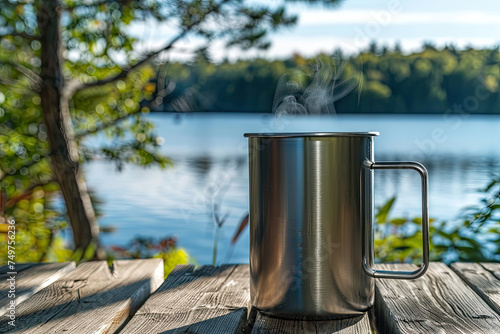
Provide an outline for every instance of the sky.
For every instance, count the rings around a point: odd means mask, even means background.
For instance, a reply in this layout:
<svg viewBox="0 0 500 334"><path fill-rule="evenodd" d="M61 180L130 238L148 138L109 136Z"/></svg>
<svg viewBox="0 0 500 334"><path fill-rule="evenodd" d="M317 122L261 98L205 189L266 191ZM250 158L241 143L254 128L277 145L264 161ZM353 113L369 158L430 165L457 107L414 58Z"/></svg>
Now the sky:
<svg viewBox="0 0 500 334"><path fill-rule="evenodd" d="M303 3L288 3L287 8L289 13L298 15L298 24L291 28L281 30L270 35L272 46L266 51L242 51L238 49L226 49L221 42L213 44L210 50L213 60L260 57L282 59L296 53L306 56L313 56L321 52L330 53L340 47L345 53L352 54L364 50L373 39L380 45L394 46L398 42L406 53L418 51L424 42L431 42L438 46L443 46L451 43L460 48L471 46L478 48L494 46L500 44L500 0L479 0L475 1L453 0L344 0L341 5L333 8L319 5L307 5ZM152 50L163 45L174 31L171 27L159 24L133 28L135 34L143 40L141 48ZM181 42L178 50L171 55L171 59L183 59L188 57L190 48L197 43L195 37ZM253 3L267 3L263 0L246 0ZM282 1L274 1L275 4Z"/></svg>

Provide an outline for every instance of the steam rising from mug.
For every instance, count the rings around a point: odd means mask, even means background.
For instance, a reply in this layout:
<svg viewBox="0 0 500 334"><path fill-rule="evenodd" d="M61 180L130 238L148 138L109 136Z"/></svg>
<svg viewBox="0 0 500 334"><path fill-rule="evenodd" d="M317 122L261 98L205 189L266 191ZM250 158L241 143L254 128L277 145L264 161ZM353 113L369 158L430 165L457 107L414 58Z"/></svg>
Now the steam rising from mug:
<svg viewBox="0 0 500 334"><path fill-rule="evenodd" d="M335 113L335 108L334 103L348 94L358 86L361 82L361 77L350 77L341 81L342 77L342 73L347 63L345 60L338 56L332 58L333 62L327 63L317 59L316 65L311 68L312 73L307 73L303 70L294 70L282 76L278 82L273 103L272 111L279 116L287 114L330 114Z"/></svg>

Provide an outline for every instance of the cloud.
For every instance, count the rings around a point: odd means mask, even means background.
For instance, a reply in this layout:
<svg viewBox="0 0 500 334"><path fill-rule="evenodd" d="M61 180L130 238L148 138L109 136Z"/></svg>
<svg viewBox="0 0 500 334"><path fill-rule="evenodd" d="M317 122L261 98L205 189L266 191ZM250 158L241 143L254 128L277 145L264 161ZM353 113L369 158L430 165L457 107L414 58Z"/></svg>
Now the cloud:
<svg viewBox="0 0 500 334"><path fill-rule="evenodd" d="M212 47L211 50L215 60L219 60L227 57L232 60L240 58L251 58L256 56L266 58L285 58L290 57L294 52L309 57L314 56L321 52L326 53L332 53L335 49L339 48L347 54L355 54L367 48L369 43L361 44L357 44L353 42L352 38L347 38L326 36L322 36L306 37L297 36L286 38L279 38L273 39L273 44L268 50L262 51L250 50L252 51L228 50L224 49L222 45ZM494 47L495 41L490 38L460 38L443 36L432 40L439 47L443 47L451 42L458 48L463 48L471 45L475 47ZM398 42L400 43L404 52L408 53L421 50L423 43L430 40L426 38L406 38L402 40L397 38L381 38L376 40L379 45L385 45L392 47Z"/></svg>
<svg viewBox="0 0 500 334"><path fill-rule="evenodd" d="M321 52L329 53L340 47L346 54L353 54L365 49L371 40L376 40L378 44L392 46L399 40L405 52L420 50L424 41L432 41L439 47L451 43L460 48L471 45L475 47L490 47L498 43L498 32L500 32L500 11L489 12L477 10L410 12L399 11L392 14L387 10L353 9L323 11L315 9L297 11L299 18L298 25L289 30L284 30L269 35L273 45L267 51L242 51L234 48L227 50L220 40L211 45L210 50L214 60L260 57L271 58L286 58L295 52L307 56L313 56ZM136 51L143 52L155 50L164 45L177 31L176 22L162 23L147 21L148 22L133 24L128 32L141 40L136 46ZM162 59L187 60L191 58L195 49L200 45L201 39L191 35L187 40L180 41L174 50L161 56ZM368 29L371 33L365 38L357 38L360 32L365 33ZM375 24L380 31L374 33L370 30ZM488 25L487 29L480 25Z"/></svg>
<svg viewBox="0 0 500 334"><path fill-rule="evenodd" d="M380 22L384 24L410 25L423 24L449 24L472 25L491 25L500 26L500 13L481 11L466 11L412 12L391 12L387 10L343 10L331 11L310 10L299 13L299 25L304 26L332 25L361 24L371 22Z"/></svg>
<svg viewBox="0 0 500 334"><path fill-rule="evenodd" d="M281 36L273 39L271 47L267 50L251 50L243 51L236 48L226 49L223 42L218 41L211 45L210 50L214 60L219 61L225 58L232 60L236 60L240 58L252 58L256 57L269 58L285 58L289 57L294 53L298 53L304 56L311 57L316 55L321 52L328 53L332 53L335 49L340 48L347 54L354 54L367 48L369 43L359 44L354 43L352 38L335 36L327 36L323 35L315 36L306 36L295 35L291 36ZM471 45L475 47L494 47L495 41L490 38L457 38L453 36L436 37L432 41L439 47L443 47L451 42L458 48L463 48ZM420 50L424 42L428 42L429 38L380 38L376 40L379 45L385 45L392 47L398 42L400 43L404 52L408 53ZM160 58L181 61L185 61L191 59L193 55L193 50L196 45L195 41L181 41L174 50ZM159 49L164 43L157 41L147 41L137 44L136 52L144 52Z"/></svg>

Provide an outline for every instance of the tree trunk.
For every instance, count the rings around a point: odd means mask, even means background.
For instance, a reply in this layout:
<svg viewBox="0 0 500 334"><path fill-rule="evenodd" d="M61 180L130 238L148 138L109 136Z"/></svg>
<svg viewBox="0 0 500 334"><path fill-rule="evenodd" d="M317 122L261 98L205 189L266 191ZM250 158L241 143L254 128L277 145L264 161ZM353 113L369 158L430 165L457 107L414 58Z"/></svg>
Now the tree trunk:
<svg viewBox="0 0 500 334"><path fill-rule="evenodd" d="M41 76L42 80L40 96L42 109L47 130L48 139L51 149L51 160L53 172L63 195L73 232L74 243L77 250L85 251L90 244L98 245L98 238L99 228L84 179L79 172L79 160L76 141L74 137L72 121L70 116L68 100L64 93L64 80L61 68L61 44L59 24L61 10L57 0L42 0L38 12L37 18L41 45Z"/></svg>

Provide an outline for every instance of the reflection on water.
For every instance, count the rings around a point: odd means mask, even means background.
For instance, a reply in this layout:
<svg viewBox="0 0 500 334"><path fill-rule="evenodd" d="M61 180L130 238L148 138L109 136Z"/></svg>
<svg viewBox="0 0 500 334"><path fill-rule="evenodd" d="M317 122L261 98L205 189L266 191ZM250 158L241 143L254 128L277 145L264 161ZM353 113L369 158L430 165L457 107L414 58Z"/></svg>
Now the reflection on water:
<svg viewBox="0 0 500 334"><path fill-rule="evenodd" d="M219 262L225 260L231 238L248 206L248 171L246 159L246 143L242 136L243 132L259 132L271 123L269 116L255 115L212 115L189 115L176 124L172 115L156 115L152 117L158 125L158 133L166 139L165 152L175 161L175 167L165 170L141 168L127 165L122 173L118 173L112 164L104 161L93 161L86 166L86 177L89 184L105 202L103 207L104 215L100 220L102 226L112 225L117 227L117 232L103 235L103 243L108 244L124 244L136 235L156 237L176 235L180 244L201 264L211 263L214 229L212 218L212 201L220 202L220 213L229 215L220 235ZM448 141L435 146L432 151L421 155L420 161L428 168L430 180L430 215L435 218L448 220L456 217L462 207L476 203L481 196L475 192L490 180L493 174L500 172L500 150L493 140L500 129L500 117L491 117L486 119L469 117L462 127L462 133L447 132ZM376 160L409 160L409 154L418 148L418 144L426 139L425 134L437 127L446 128L441 118L408 117L408 118L380 116L367 120L359 117L340 117L321 119L304 118L290 121L281 131L370 131L381 131L381 136L375 139ZM393 211L394 215L418 216L420 212L420 181L418 175L411 171L393 170L376 170L375 175L375 205L379 205L395 194L398 199ZM248 263L248 230L241 237L231 255L230 261L234 263Z"/></svg>

